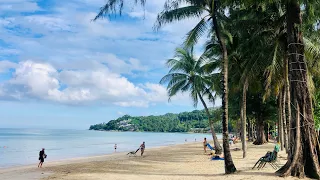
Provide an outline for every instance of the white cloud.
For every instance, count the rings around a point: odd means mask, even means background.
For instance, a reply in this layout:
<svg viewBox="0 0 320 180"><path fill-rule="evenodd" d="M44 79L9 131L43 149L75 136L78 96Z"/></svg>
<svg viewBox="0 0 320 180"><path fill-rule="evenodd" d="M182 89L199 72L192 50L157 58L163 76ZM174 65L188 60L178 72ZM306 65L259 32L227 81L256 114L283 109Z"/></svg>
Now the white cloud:
<svg viewBox="0 0 320 180"><path fill-rule="evenodd" d="M99 104L112 105L112 104L124 107L146 107L153 106L159 103L164 104L168 104L168 97L165 87L158 84L146 83L138 86L119 74L112 72L106 67L94 70L58 70L48 63L36 62L29 60L17 64L8 62L2 63L15 68L15 72L13 74L13 78L0 84L0 99L12 99L19 100L36 99L44 101L50 101L65 104ZM185 105L190 105L191 103L190 98L188 98L188 94L179 94L172 98L172 104Z"/></svg>
<svg viewBox="0 0 320 180"><path fill-rule="evenodd" d="M149 93L147 98L151 101L156 102L166 102L168 101L168 97L166 88L162 86L159 84L146 83L144 86L146 89L150 91L150 93Z"/></svg>
<svg viewBox="0 0 320 180"><path fill-rule="evenodd" d="M112 54L108 54L104 55L102 54L98 57L101 59L100 63L104 63L114 72L124 74L132 74L132 71L145 71L149 68L141 64L140 60L133 58L129 58L129 59L126 63L125 61L120 59L116 56Z"/></svg>
<svg viewBox="0 0 320 180"><path fill-rule="evenodd" d="M164 68L163 60L172 57L174 48L182 43L182 39L187 31L196 24L196 20L188 21L165 26L161 32L155 34L152 29L157 14L162 8L164 0L154 1L148 1L145 12L140 8L129 9L129 15L136 19L119 19L91 21L94 17L99 7L103 5L104 0L90 0L62 2L58 1L50 8L31 6L37 1L25 0L0 0L0 5L6 8L5 12L13 12L0 20L0 37L7 46L0 50L0 57L14 56L21 60L19 64L0 61L0 72L6 72L11 68L15 68L14 77L0 85L0 99L37 99L66 104L87 104L91 103L114 104L125 107L133 106L140 107L147 107L156 103L168 103L166 89L158 84L148 83L147 78L153 77L153 82L157 82L165 72L152 73L151 70ZM183 105L192 105L187 94L183 94L172 98L171 102ZM32 13L24 16L16 12L31 12L45 9L42 14ZM17 4L26 5L23 9L12 10ZM129 81L124 75L135 78L140 82Z"/></svg>
<svg viewBox="0 0 320 180"><path fill-rule="evenodd" d="M15 70L15 73L13 74L13 78L11 79L7 82L10 87L12 87L14 91L26 94L26 96L39 97L47 98L48 94L48 90L55 89L59 87L59 82L55 77L57 73L57 72L51 65L47 64L36 63L31 61L26 61L24 62L20 62Z"/></svg>
<svg viewBox="0 0 320 180"><path fill-rule="evenodd" d="M0 61L0 73L7 72L9 69L17 67L17 64L6 60L2 61Z"/></svg>
<svg viewBox="0 0 320 180"><path fill-rule="evenodd" d="M120 75L112 72L108 68L93 70L66 70L58 71L51 65L46 63L36 62L29 60L17 64L5 61L1 61L0 65L3 69L15 67L15 71L13 74L13 78L1 84L0 83L2 99L34 99L47 100L67 104L80 104L95 103L114 104L125 107L133 106L140 107L148 107L149 102L153 101L151 99L145 98L150 96L144 89L137 86Z"/></svg>
<svg viewBox="0 0 320 180"><path fill-rule="evenodd" d="M149 106L148 102L146 101L124 101L120 102L115 102L114 104L119 106L126 107L143 107L145 108Z"/></svg>
<svg viewBox="0 0 320 180"><path fill-rule="evenodd" d="M38 6L36 2L33 2L33 0L0 0L0 12L32 12L37 11L42 9Z"/></svg>
<svg viewBox="0 0 320 180"><path fill-rule="evenodd" d="M29 16L25 17L26 23L34 25L38 25L43 27L49 30L50 31L71 31L72 28L70 24L67 23L64 19L57 17L48 16L38 15L31 15L33 16Z"/></svg>

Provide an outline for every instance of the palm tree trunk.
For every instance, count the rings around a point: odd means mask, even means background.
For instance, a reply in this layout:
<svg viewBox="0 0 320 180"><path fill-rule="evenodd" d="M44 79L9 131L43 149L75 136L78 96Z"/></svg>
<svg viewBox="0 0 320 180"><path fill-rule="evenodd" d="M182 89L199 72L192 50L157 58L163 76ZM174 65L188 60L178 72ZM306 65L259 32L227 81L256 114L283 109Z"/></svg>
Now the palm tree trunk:
<svg viewBox="0 0 320 180"><path fill-rule="evenodd" d="M285 108L286 110L285 106L286 108L286 93L285 86L282 91L283 95L282 96L282 121L283 133L282 131L283 135L282 134L283 138L284 143L283 141L283 143L286 150L287 153L288 151L288 140L287 142L288 138L287 133L286 116L286 113Z"/></svg>
<svg viewBox="0 0 320 180"><path fill-rule="evenodd" d="M284 138L283 133L284 135L283 130L283 105L282 107L283 103L283 95L282 91L280 91L278 101L278 105L279 109L277 110L279 110L278 117L279 118L278 121L278 130L279 134L278 138L280 143L281 151L285 150L284 149Z"/></svg>
<svg viewBox="0 0 320 180"><path fill-rule="evenodd" d="M287 35L290 69L290 82L292 102L294 102L294 113L292 113L291 132L290 144L291 146L287 163L276 172L281 176L295 176L303 179L306 176L313 178L320 179L319 155L320 153L319 143L317 139L314 123L311 97L308 85L307 70L306 63L304 57L304 49L302 32L300 29L302 22L300 5L298 0L292 0L287 3Z"/></svg>
<svg viewBox="0 0 320 180"><path fill-rule="evenodd" d="M247 130L248 132L248 140L249 142L252 136L251 135L251 126L250 119L247 120L248 124Z"/></svg>
<svg viewBox="0 0 320 180"><path fill-rule="evenodd" d="M221 145L220 145L215 132L212 119L211 120L211 116L207 106L201 94L198 91L198 95L204 107L208 117L210 127L214 143L215 151L216 154L221 154L222 152L222 150Z"/></svg>
<svg viewBox="0 0 320 180"><path fill-rule="evenodd" d="M256 140L252 143L256 145L261 145L267 143L265 133L265 124L263 115L262 115L263 113L262 100L263 102L261 94L258 95L259 101L259 110L256 114Z"/></svg>
<svg viewBox="0 0 320 180"><path fill-rule="evenodd" d="M268 133L267 131L268 142L272 139L269 138L270 132L270 124L268 122L267 126L268 124Z"/></svg>
<svg viewBox="0 0 320 180"><path fill-rule="evenodd" d="M264 125L265 127L264 128L265 134L266 142L269 142L269 138L268 134L269 136L268 129L268 123L265 123Z"/></svg>
<svg viewBox="0 0 320 180"><path fill-rule="evenodd" d="M214 0L214 11L215 13L213 17L213 31L214 29L216 34L222 53L223 62L222 79L222 85L223 89L222 98L222 107L223 111L222 116L223 138L224 161L225 163L225 172L226 174L230 174L236 172L236 168L233 162L230 150L229 142L228 127L228 57L227 50L224 39L221 35L217 20L216 13L218 8L217 3L218 5L218 0Z"/></svg>
<svg viewBox="0 0 320 180"><path fill-rule="evenodd" d="M287 118L286 116L287 130L288 144L287 149L287 153L291 152L290 151L290 130L291 114L291 107L290 90L289 78L288 69L288 64L289 66L288 57L286 53L285 57L285 80L286 96L286 100L287 104L286 106L286 110ZM286 52L287 54L287 51L285 51Z"/></svg>
<svg viewBox="0 0 320 180"><path fill-rule="evenodd" d="M267 142L265 134L264 120L261 113L260 112L257 116L256 121L256 140L252 143L255 145L261 145L267 143Z"/></svg>
<svg viewBox="0 0 320 180"><path fill-rule="evenodd" d="M248 79L246 79L244 84L243 85L243 94L242 98L241 115L241 139L242 143L243 157L244 159L246 156L246 151L247 147L246 140L246 109L246 94L248 86Z"/></svg>

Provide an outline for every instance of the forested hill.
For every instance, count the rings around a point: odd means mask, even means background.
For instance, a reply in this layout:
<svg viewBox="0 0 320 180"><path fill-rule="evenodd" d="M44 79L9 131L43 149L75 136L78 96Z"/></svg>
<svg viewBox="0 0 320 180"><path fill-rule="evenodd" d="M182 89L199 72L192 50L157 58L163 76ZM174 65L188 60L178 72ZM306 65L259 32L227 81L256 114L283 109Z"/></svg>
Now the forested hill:
<svg viewBox="0 0 320 180"><path fill-rule="evenodd" d="M90 126L89 130L122 131L135 131L158 132L208 132L209 130L208 118L204 110L195 110L191 112L183 112L178 114L168 113L164 115L154 116L140 116L134 117L127 115L125 115L115 120L111 120L107 123L103 123ZM211 113L215 122L215 128L216 132L221 132L221 127L220 118L221 113L220 109L210 109Z"/></svg>

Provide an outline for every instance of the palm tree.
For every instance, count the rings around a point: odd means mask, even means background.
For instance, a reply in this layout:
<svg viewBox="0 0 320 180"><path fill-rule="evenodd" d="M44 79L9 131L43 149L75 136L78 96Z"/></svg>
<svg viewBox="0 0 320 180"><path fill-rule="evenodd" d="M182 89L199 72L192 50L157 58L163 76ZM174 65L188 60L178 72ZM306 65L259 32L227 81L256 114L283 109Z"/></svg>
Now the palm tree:
<svg viewBox="0 0 320 180"><path fill-rule="evenodd" d="M214 142L215 150L215 154L221 154L222 149L219 143L213 126L213 122L212 117L206 104L203 98L203 94L211 83L209 76L204 74L203 67L203 63L205 59L205 56L201 56L197 61L193 54L193 48L189 49L185 49L177 48L175 58L167 60L167 64L170 68L169 73L162 78L160 82L162 84L167 84L167 88L169 97L169 101L172 96L175 96L179 92L190 92L190 97L192 98L194 106L197 106L199 98L203 105L207 114Z"/></svg>
<svg viewBox="0 0 320 180"><path fill-rule="evenodd" d="M283 176L292 175L302 177L307 176L315 178L320 178L319 155L320 151L318 139L316 137L312 106L312 101L309 86L308 87L307 67L304 55L304 48L303 35L301 29L302 22L301 9L301 4L298 0L287 1L286 7L287 17L287 35L288 51L290 67L290 84L292 92L292 101L295 113L291 123L292 124L291 137L290 142L294 145L290 148L289 157L287 162L280 170L276 171ZM306 13L310 15L314 12L313 8L319 8L319 4L315 1L311 0L312 1L304 1L306 9Z"/></svg>
<svg viewBox="0 0 320 180"><path fill-rule="evenodd" d="M291 105L293 108L290 131L290 144L287 163L277 172L282 176L286 176L290 175L304 177L305 175L316 178L320 177L319 159L318 154L320 153L319 142L317 141L312 110L312 104L311 93L309 84L310 78L308 78L308 70L305 57L304 59L305 51L305 45L303 41L302 26L302 19L301 7L304 7L305 10L303 14L308 27L312 30L319 17L319 13L315 11L320 5L317 1L313 0L309 1L287 0L285 1L281 1L281 6L284 6L286 21L283 23L286 28L286 41L288 53L289 65L290 63L289 69L291 96ZM270 2L265 1L267 3L271 3Z"/></svg>
<svg viewBox="0 0 320 180"><path fill-rule="evenodd" d="M160 28L163 24L168 23L174 21L178 21L185 18L192 17L200 17L202 12L207 12L207 15L201 19L199 23L188 33L188 37L184 44L190 47L194 45L197 41L200 36L204 32L206 24L212 23L210 30L215 32L220 45L221 50L223 55L223 60L222 85L223 89L222 100L223 116L222 114L223 134L223 145L225 160L225 170L226 174L234 173L236 170L232 158L229 145L228 130L228 62L227 51L224 38L222 35L220 25L217 20L218 11L222 15L224 12L224 8L218 8L218 4L223 5L217 0L192 0L188 1L174 0L167 0L165 4L165 10L158 16L157 23L155 27L156 29ZM109 0L104 6L100 8L100 12L98 14L94 19L95 20L102 18L107 15L119 13L121 14L124 6L124 0ZM146 0L134 0L135 4L140 3L144 7ZM180 7L178 6L186 2L190 5L186 7Z"/></svg>
<svg viewBox="0 0 320 180"><path fill-rule="evenodd" d="M222 73L222 106L223 112L222 116L223 134L223 144L225 167L225 174L235 173L236 169L233 162L230 150L229 142L228 127L228 56L226 44L225 39L222 33L223 29L222 29L217 17L224 17L224 9L221 5L221 1L215 0L192 0L188 1L174 0L167 0L164 6L164 10L158 15L156 24L155 25L155 30L159 29L167 23L171 23L175 21L179 21L183 19L192 18L200 18L199 22L187 35L184 45L188 47L192 47L199 39L204 33L209 32L214 32L217 38L220 48L222 55L223 64ZM182 5L187 2L187 6L182 6Z"/></svg>
<svg viewBox="0 0 320 180"><path fill-rule="evenodd" d="M306 175L312 177L319 178L320 174L319 159L318 155L320 152L319 144L316 138L315 133L314 121L312 113L312 103L310 81L305 55L305 45L302 31L301 27L308 27L303 32L306 33L313 30L316 22L319 18L319 11L315 11L320 8L320 3L316 0L303 1L293 0L288 0L254 1L250 0L242 1L241 4L237 1L219 1L220 5L218 7L218 1L208 0L190 0L186 1L176 0L168 0L166 4L165 10L160 17L166 17L162 19L166 23L190 17L202 17L198 25L189 33L185 45L193 45L201 35L205 33L207 29L215 33L220 46L224 64L223 68L223 122L225 161L226 173L231 173L235 171L227 142L228 104L228 82L228 55L224 37L222 34L223 29L220 23L223 16L224 7L223 9L224 2L233 3L238 7L245 9L249 9L258 3L262 4L261 9L269 10L268 4L280 2L280 7L285 7L283 10L285 19L281 22L286 32L286 48L280 48L288 54L288 63L284 57L284 68L289 69L290 82L286 76L284 85L286 90L287 102L287 108L292 107L292 117L290 123L290 142L288 156L288 160L284 167L277 172L283 176L291 175L302 177ZM109 0L107 4L102 8L96 19L110 13L121 12L124 5L124 0ZM189 6L179 8L180 2L187 2ZM145 0L134 0L135 4L140 2L144 6ZM273 47L264 40L262 44L269 45L266 47ZM302 6L304 11L302 18L301 11ZM250 66L247 66L255 69L252 62ZM275 25L276 21L270 23L270 25ZM204 12L207 12L206 16L202 16ZM261 39L256 39L258 44ZM269 58L262 58L258 56L261 60ZM163 22L157 25L162 26ZM205 26L209 22L210 26ZM248 61L247 65L250 65L250 61ZM259 63L264 63L264 61L259 61ZM253 58L247 58L252 61ZM286 67L289 62L290 66ZM249 49L255 49L255 45L254 47ZM277 49L275 45L273 49ZM303 18L304 24L302 22Z"/></svg>
<svg viewBox="0 0 320 180"><path fill-rule="evenodd" d="M242 88L243 99L238 101L242 101L241 112L240 111L241 117L240 115L241 123L241 137L243 154L243 158L247 157L246 156L246 118L246 94L249 84L249 79L252 77L248 73L247 76L243 78L243 60L242 53L239 52L239 44L242 40L236 35L231 32L232 36L227 43L228 52L233 52L228 56L229 60L229 78L232 85L230 91L230 95L235 94L238 96L240 89ZM206 51L209 56L217 58L211 60L210 63L206 64L206 68L205 68L207 72L219 71L220 73L222 64L220 46L215 36L213 35L211 40L206 43ZM232 22L229 22L230 20L232 21L232 14L230 14L228 22L225 23L224 24L225 28L227 25L230 30L229 26L233 26ZM218 86L219 81L214 81L213 85L216 86L214 89L219 89ZM215 92L220 96L223 94L220 90ZM239 117L237 114L235 117ZM239 32L239 28L237 32Z"/></svg>

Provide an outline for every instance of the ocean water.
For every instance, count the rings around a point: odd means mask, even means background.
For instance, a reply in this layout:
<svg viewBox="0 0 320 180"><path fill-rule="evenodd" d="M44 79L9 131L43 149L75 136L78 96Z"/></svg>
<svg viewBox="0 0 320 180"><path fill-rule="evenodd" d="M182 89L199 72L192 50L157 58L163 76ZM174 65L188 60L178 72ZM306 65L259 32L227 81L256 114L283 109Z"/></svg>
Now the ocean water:
<svg viewBox="0 0 320 180"><path fill-rule="evenodd" d="M126 152L136 150L144 140L146 144L146 150L151 147L157 147L167 145L181 144L185 143L185 139L189 142L194 142L195 138L200 144L205 136L206 138L212 139L210 134L199 134L177 133L157 133L135 132L106 132L83 130L59 130L37 129L0 129L0 168L4 168L38 163L38 155L41 148L45 148L45 151L48 156L45 161L54 161L80 157L110 154L114 152L114 144L117 144L117 152Z"/></svg>

